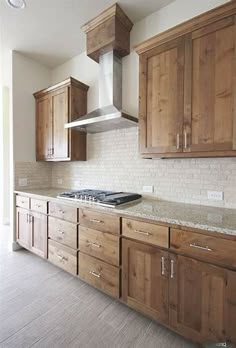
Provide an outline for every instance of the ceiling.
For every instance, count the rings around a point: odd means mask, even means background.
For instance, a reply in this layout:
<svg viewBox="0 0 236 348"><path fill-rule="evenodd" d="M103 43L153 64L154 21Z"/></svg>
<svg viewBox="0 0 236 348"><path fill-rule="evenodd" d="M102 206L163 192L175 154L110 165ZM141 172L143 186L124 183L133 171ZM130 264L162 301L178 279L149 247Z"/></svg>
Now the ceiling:
<svg viewBox="0 0 236 348"><path fill-rule="evenodd" d="M0 0L0 30L4 47L19 51L28 56L46 65L51 68L58 66L67 60L79 54L85 50L85 35L80 28L83 24L93 18L109 6L113 4L116 0L26 0L26 8L23 10L18 10L12 9L7 5L5 0ZM173 1L174 0L120 0L119 4L127 14L133 22L136 22Z"/></svg>

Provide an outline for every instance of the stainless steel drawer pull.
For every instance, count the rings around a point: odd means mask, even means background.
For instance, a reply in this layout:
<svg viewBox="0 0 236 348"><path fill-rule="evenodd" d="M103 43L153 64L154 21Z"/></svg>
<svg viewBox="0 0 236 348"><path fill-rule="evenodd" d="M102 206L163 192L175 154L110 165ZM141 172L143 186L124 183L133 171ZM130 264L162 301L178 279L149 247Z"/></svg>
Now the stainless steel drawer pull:
<svg viewBox="0 0 236 348"><path fill-rule="evenodd" d="M140 230L136 230L135 228L134 232L140 234L148 236L152 235L150 234L152 233L142 231Z"/></svg>
<svg viewBox="0 0 236 348"><path fill-rule="evenodd" d="M43 207L39 204L36 204L37 209L38 208L39 208Z"/></svg>
<svg viewBox="0 0 236 348"><path fill-rule="evenodd" d="M184 132L184 147L186 150L188 146L187 141L187 132Z"/></svg>
<svg viewBox="0 0 236 348"><path fill-rule="evenodd" d="M92 243L94 242L90 242L87 244L95 247L99 248L102 246L100 244Z"/></svg>
<svg viewBox="0 0 236 348"><path fill-rule="evenodd" d="M94 219L90 219L91 222L98 223L103 223L105 222L100 220Z"/></svg>
<svg viewBox="0 0 236 348"><path fill-rule="evenodd" d="M20 203L23 204L26 202L23 200L21 200Z"/></svg>
<svg viewBox="0 0 236 348"><path fill-rule="evenodd" d="M64 214L66 212L60 209L59 212L60 213Z"/></svg>
<svg viewBox="0 0 236 348"><path fill-rule="evenodd" d="M171 260L171 277L173 280L174 276L174 260Z"/></svg>
<svg viewBox="0 0 236 348"><path fill-rule="evenodd" d="M165 275L165 259L163 256L161 259L161 274L164 275Z"/></svg>
<svg viewBox="0 0 236 348"><path fill-rule="evenodd" d="M89 273L94 276L98 278L102 277L100 276L102 275L95 273L97 272L91 271Z"/></svg>
<svg viewBox="0 0 236 348"><path fill-rule="evenodd" d="M205 247L200 246L195 243L191 244L190 243L190 247L202 250L211 252L213 250L207 246Z"/></svg>
<svg viewBox="0 0 236 348"><path fill-rule="evenodd" d="M64 235L66 233L64 231L58 230L58 233Z"/></svg>

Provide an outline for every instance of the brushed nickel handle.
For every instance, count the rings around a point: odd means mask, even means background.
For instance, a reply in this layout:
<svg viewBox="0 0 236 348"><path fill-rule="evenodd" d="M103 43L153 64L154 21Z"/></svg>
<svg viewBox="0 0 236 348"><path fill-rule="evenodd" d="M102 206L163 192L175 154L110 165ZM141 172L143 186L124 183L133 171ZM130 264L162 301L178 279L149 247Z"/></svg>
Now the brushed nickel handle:
<svg viewBox="0 0 236 348"><path fill-rule="evenodd" d="M23 200L21 200L20 203L23 204L26 202Z"/></svg>
<svg viewBox="0 0 236 348"><path fill-rule="evenodd" d="M164 277L165 273L165 259L163 256L161 259L161 273Z"/></svg>
<svg viewBox="0 0 236 348"><path fill-rule="evenodd" d="M66 212L60 209L59 212L59 213L64 214Z"/></svg>
<svg viewBox="0 0 236 348"><path fill-rule="evenodd" d="M171 277L173 280L174 276L174 260L171 260Z"/></svg>
<svg viewBox="0 0 236 348"><path fill-rule="evenodd" d="M95 219L90 219L91 222L98 223L104 223L104 221Z"/></svg>
<svg viewBox="0 0 236 348"><path fill-rule="evenodd" d="M51 148L51 154L53 158L54 155L54 147Z"/></svg>
<svg viewBox="0 0 236 348"><path fill-rule="evenodd" d="M65 233L63 230L62 232L59 228L58 233L64 235Z"/></svg>
<svg viewBox="0 0 236 348"><path fill-rule="evenodd" d="M98 278L102 277L101 276L101 274L97 274L96 272L92 271L89 272L89 273L94 276Z"/></svg>
<svg viewBox="0 0 236 348"><path fill-rule="evenodd" d="M32 217L33 219L32 215L28 214L28 223L32 223Z"/></svg>
<svg viewBox="0 0 236 348"><path fill-rule="evenodd" d="M27 212L27 223L29 223L29 214Z"/></svg>
<svg viewBox="0 0 236 348"><path fill-rule="evenodd" d="M135 229L134 232L140 234L148 236L152 235L150 234L152 233L142 231L140 230Z"/></svg>
<svg viewBox="0 0 236 348"><path fill-rule="evenodd" d="M176 142L176 147L178 151L180 148L180 135L178 132Z"/></svg>
<svg viewBox="0 0 236 348"><path fill-rule="evenodd" d="M38 208L39 208L43 207L39 204L36 204L37 209Z"/></svg>
<svg viewBox="0 0 236 348"><path fill-rule="evenodd" d="M198 245L195 243L191 244L190 243L190 247L191 247L202 250L212 252L210 251L214 251L212 249L207 246L205 247L201 247L203 246Z"/></svg>
<svg viewBox="0 0 236 348"><path fill-rule="evenodd" d="M187 132L184 132L184 147L186 150L188 146L187 141Z"/></svg>
<svg viewBox="0 0 236 348"><path fill-rule="evenodd" d="M102 247L101 246L101 245L96 243L90 242L87 244L98 248Z"/></svg>

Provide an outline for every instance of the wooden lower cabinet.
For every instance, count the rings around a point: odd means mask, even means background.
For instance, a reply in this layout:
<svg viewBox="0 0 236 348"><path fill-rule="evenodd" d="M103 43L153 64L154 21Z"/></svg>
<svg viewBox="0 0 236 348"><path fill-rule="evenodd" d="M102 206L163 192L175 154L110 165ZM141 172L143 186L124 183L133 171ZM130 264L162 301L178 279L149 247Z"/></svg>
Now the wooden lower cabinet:
<svg viewBox="0 0 236 348"><path fill-rule="evenodd" d="M47 258L47 216L39 213L34 212L29 216L31 228L31 235L30 242L31 242L30 246L30 250L36 254L44 258Z"/></svg>
<svg viewBox="0 0 236 348"><path fill-rule="evenodd" d="M131 307L161 322L168 323L168 290L169 284L168 275L166 267L166 263L168 260L168 252L163 251L155 247L124 239L122 241L122 299Z"/></svg>
<svg viewBox="0 0 236 348"><path fill-rule="evenodd" d="M39 213L29 211L29 210L18 208L16 210L16 231L17 229L16 238L17 242L23 247L44 258L47 258L47 216Z"/></svg>
<svg viewBox="0 0 236 348"><path fill-rule="evenodd" d="M23 247L27 249L30 249L30 247L31 241L30 243L31 237L31 227L29 223L29 211L25 209L19 208L17 208L16 211L16 239L19 244Z"/></svg>
<svg viewBox="0 0 236 348"><path fill-rule="evenodd" d="M59 243L49 239L48 242L48 260L57 266L70 273L74 275L78 275L77 253L78 255L77 250L70 248Z"/></svg>

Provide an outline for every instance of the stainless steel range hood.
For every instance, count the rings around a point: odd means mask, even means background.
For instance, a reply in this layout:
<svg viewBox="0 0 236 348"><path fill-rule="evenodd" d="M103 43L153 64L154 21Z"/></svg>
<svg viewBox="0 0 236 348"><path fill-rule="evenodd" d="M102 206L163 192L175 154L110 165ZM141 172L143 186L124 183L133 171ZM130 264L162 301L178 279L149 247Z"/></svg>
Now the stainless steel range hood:
<svg viewBox="0 0 236 348"><path fill-rule="evenodd" d="M136 117L128 115L127 113L122 111L122 64L121 59L116 56L113 51L111 51L100 56L99 61L99 108L83 116L72 122L65 125L65 128L71 128L90 133L96 133L103 132L115 129L127 128L137 126L138 120Z"/></svg>

